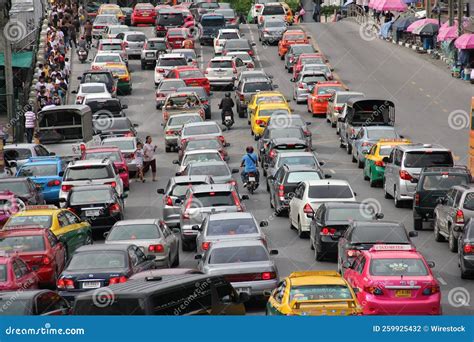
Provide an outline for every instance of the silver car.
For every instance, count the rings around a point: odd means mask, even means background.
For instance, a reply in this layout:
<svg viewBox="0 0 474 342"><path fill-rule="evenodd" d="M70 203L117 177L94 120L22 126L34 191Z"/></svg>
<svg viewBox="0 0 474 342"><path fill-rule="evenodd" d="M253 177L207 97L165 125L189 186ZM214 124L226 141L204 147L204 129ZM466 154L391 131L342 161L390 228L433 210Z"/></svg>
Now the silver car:
<svg viewBox="0 0 474 342"><path fill-rule="evenodd" d="M287 24L285 20L279 19L266 19L263 24L258 27L258 31L259 39L263 44L273 44L278 43L282 39L283 35L287 29Z"/></svg>
<svg viewBox="0 0 474 342"><path fill-rule="evenodd" d="M172 149L177 149L178 145L179 138L182 129L184 125L188 123L203 122L201 115L197 113L192 113L188 114L172 115L164 125L164 130L165 134L164 138L165 140L165 151L170 153Z"/></svg>
<svg viewBox="0 0 474 342"><path fill-rule="evenodd" d="M258 240L233 240L231 241L223 241L212 244L206 253L196 255L196 259L199 260L197 268L204 273L210 275L224 275L238 293L246 293L251 296L264 296L267 292L276 288L279 281L278 272L275 262L269 256L278 254L278 250L270 250L269 252L263 242Z"/></svg>
<svg viewBox="0 0 474 342"><path fill-rule="evenodd" d="M137 172L137 166L135 161L134 154L137 148L137 144L139 141L137 137L115 137L111 138L106 138L102 140L102 146L115 146L119 148L123 155L127 163L128 168L130 172Z"/></svg>
<svg viewBox="0 0 474 342"><path fill-rule="evenodd" d="M196 136L201 136L218 137L225 144L225 140L220 127L215 121L206 121L208 122L189 123L185 124L182 129L180 137L179 145L182 146L186 139Z"/></svg>
<svg viewBox="0 0 474 342"><path fill-rule="evenodd" d="M298 103L304 103L306 102L316 83L321 82L327 81L327 77L325 72L319 71L307 71L304 73L300 73L297 79L291 79L292 82L295 82L293 93L293 99Z"/></svg>
<svg viewBox="0 0 474 342"><path fill-rule="evenodd" d="M390 126L369 126L361 128L355 138L350 141L352 145L352 162L358 163L358 168L363 168L365 163L365 155L369 153L369 151L373 145L377 143L381 139L396 139L403 138L398 133L394 127Z"/></svg>
<svg viewBox="0 0 474 342"><path fill-rule="evenodd" d="M237 86L235 90L235 95L236 109L240 118L246 117L249 119L250 117L247 112L248 103L251 101L253 95L254 95L258 92L271 91L279 87L277 84L273 85L272 80L267 77L256 77L254 78L245 78L240 81Z"/></svg>
<svg viewBox="0 0 474 342"><path fill-rule="evenodd" d="M240 198L235 187L229 184L212 184L208 185L196 185L188 189L185 199L181 207L180 220L182 247L184 251L196 249L196 237L200 226L207 215L217 213L245 211L245 208L241 201L248 198L248 196L243 196Z"/></svg>
<svg viewBox="0 0 474 342"><path fill-rule="evenodd" d="M177 173L182 173L188 164L195 163L200 163L212 161L221 161L223 160L218 150L214 149L197 149L199 150L185 151L182 157L181 162L178 160L173 160L173 164L178 165Z"/></svg>
<svg viewBox="0 0 474 342"><path fill-rule="evenodd" d="M239 72L244 70L245 66L241 59L227 56L219 56L211 59L205 72L206 76L208 79L211 87L215 87L219 86L226 87L233 87L236 78Z"/></svg>
<svg viewBox="0 0 474 342"><path fill-rule="evenodd" d="M168 50L165 38L151 38L146 40L145 44L141 52L141 69L144 70L148 65L155 66L158 54L164 53Z"/></svg>
<svg viewBox="0 0 474 342"><path fill-rule="evenodd" d="M184 80L180 79L162 79L159 83L157 87L155 95L156 101L156 109L161 109L164 104L166 99L169 94L176 92L178 88L186 87Z"/></svg>
<svg viewBox="0 0 474 342"><path fill-rule="evenodd" d="M454 166L453 155L450 150L439 145L429 144L404 144L394 147L389 157L384 157L385 169L383 184L385 194L385 198L394 198L395 206L401 208L403 201L412 201L417 185L416 180L424 167L445 166Z"/></svg>
<svg viewBox="0 0 474 342"><path fill-rule="evenodd" d="M198 254L201 254L208 250L211 245L219 241L226 241L238 239L243 239L260 240L266 244L266 237L261 228L268 226L268 222L266 221L257 222L253 214L246 212L235 212L237 213L213 214L205 218L201 226L198 230L199 232L196 239L197 245L197 250Z"/></svg>
<svg viewBox="0 0 474 342"><path fill-rule="evenodd" d="M102 15L97 15L93 22L92 37L95 39L100 39L102 36L104 32L106 27L110 25L118 25L120 24L118 19L116 15L108 15L104 14Z"/></svg>
<svg viewBox="0 0 474 342"><path fill-rule="evenodd" d="M39 157L54 156L55 154L48 151L43 145L32 143L23 143L19 144L8 144L3 147L4 159L7 160L11 163L12 162L11 166L15 166L18 168L28 161L29 157Z"/></svg>
<svg viewBox="0 0 474 342"><path fill-rule="evenodd" d="M162 221L157 219L138 219L134 220L122 220L114 224L110 231L104 234L106 237L105 244L123 244L128 245L133 244L137 246L147 255L151 255L155 256L154 262L156 267L163 267L167 268L179 266L179 238L173 233L178 233L179 229L175 231L171 231L169 227Z"/></svg>
<svg viewBox="0 0 474 342"><path fill-rule="evenodd" d="M181 207L187 191L191 186L195 185L212 184L213 180L210 176L204 175L202 176L194 176L172 177L168 182L166 188L157 189L157 193L163 195L163 219L166 224L171 227L180 227L180 219Z"/></svg>
<svg viewBox="0 0 474 342"><path fill-rule="evenodd" d="M123 40L128 57L132 56L136 56L140 57L144 46L147 39L146 35L142 32L138 31L127 31L129 32L124 32L117 35L117 39L121 39Z"/></svg>
<svg viewBox="0 0 474 342"><path fill-rule="evenodd" d="M232 178L232 174L235 174L239 172L239 169L230 169L225 161L211 161L207 162L203 162L195 163L188 164L184 170L180 173L175 174L178 176L183 175L210 175L216 183L223 184L230 184L237 187L237 182Z"/></svg>

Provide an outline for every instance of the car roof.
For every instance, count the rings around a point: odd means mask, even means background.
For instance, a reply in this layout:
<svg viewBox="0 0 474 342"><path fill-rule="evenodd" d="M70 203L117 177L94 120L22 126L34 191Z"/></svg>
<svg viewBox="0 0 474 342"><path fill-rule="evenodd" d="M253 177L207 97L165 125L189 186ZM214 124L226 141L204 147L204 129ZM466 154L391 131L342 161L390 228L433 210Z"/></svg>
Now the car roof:
<svg viewBox="0 0 474 342"><path fill-rule="evenodd" d="M202 121L204 122L200 122L186 123L183 128L185 127L202 126L218 126L218 124L214 121Z"/></svg>
<svg viewBox="0 0 474 342"><path fill-rule="evenodd" d="M156 224L154 225L159 224L159 220L157 219L129 219L125 220L117 221L114 225L114 227L117 226L132 225Z"/></svg>
<svg viewBox="0 0 474 342"><path fill-rule="evenodd" d="M124 34L125 36L133 34L137 34L146 36L147 35L143 32L139 31L128 31L124 32Z"/></svg>
<svg viewBox="0 0 474 342"><path fill-rule="evenodd" d="M11 236L30 236L35 235L33 236L43 235L46 233L46 229L42 228L30 227L26 227L24 228L14 228L0 231L0 237Z"/></svg>
<svg viewBox="0 0 474 342"><path fill-rule="evenodd" d="M159 55L159 58L184 58L184 55L181 53L165 53L167 54L163 54Z"/></svg>
<svg viewBox="0 0 474 342"><path fill-rule="evenodd" d="M324 205L327 209L340 208L358 208L362 206L366 206L369 207L369 204L367 203L355 202L326 202L321 205Z"/></svg>
<svg viewBox="0 0 474 342"><path fill-rule="evenodd" d="M271 143L275 144L273 145L288 144L306 144L306 140L304 139L289 137L291 138L275 138L271 139Z"/></svg>
<svg viewBox="0 0 474 342"><path fill-rule="evenodd" d="M18 183L26 181L30 177L12 177L8 178L0 178L0 183L7 183L18 182Z"/></svg>
<svg viewBox="0 0 474 342"><path fill-rule="evenodd" d="M370 221L358 221L356 220L351 222L354 227L367 228L382 228L389 227L387 228L394 227L404 227L402 223L394 221L385 221L387 220L382 221L378 220Z"/></svg>
<svg viewBox="0 0 474 342"><path fill-rule="evenodd" d="M166 42L166 38L164 37L149 37L151 38L147 38L147 41L155 42L156 41L162 42Z"/></svg>
<svg viewBox="0 0 474 342"><path fill-rule="evenodd" d="M38 144L32 143L21 143L19 144L12 144L4 145L3 149L12 149L12 150L16 148L27 149L32 149L36 146L38 146Z"/></svg>
<svg viewBox="0 0 474 342"><path fill-rule="evenodd" d="M243 239L231 239L223 241L225 240L216 241L215 243L211 244L211 250L214 249L232 247L238 247L257 246L261 246L265 248L266 251L266 249L264 244L261 240Z"/></svg>
<svg viewBox="0 0 474 342"><path fill-rule="evenodd" d="M80 84L80 87L87 86L85 87L92 86L99 86L105 88L106 88L106 85L104 83L98 82L90 82L88 83L84 83Z"/></svg>
<svg viewBox="0 0 474 342"><path fill-rule="evenodd" d="M21 300L22 299L30 299L42 293L56 293L52 291L44 289L38 290L28 290L24 289L26 290L16 291L6 291L0 292L0 303L1 305L2 301L7 301L17 299Z"/></svg>
<svg viewBox="0 0 474 342"><path fill-rule="evenodd" d="M216 56L211 59L211 61L232 61L233 59L233 57L227 56Z"/></svg>
<svg viewBox="0 0 474 342"><path fill-rule="evenodd" d="M435 174L444 173L455 173L470 174L470 173L469 169L465 166L458 165L456 166L451 167L445 166L435 166L427 167L423 168L422 173L423 174L427 174L431 173Z"/></svg>
<svg viewBox="0 0 474 342"><path fill-rule="evenodd" d="M303 165L291 165L285 164L280 167L282 167L288 170L288 172L306 172L308 171L317 172L319 171L309 166Z"/></svg>
<svg viewBox="0 0 474 342"><path fill-rule="evenodd" d="M98 190L108 190L112 189L112 187L111 185L107 185L103 184L105 185L88 185L76 187L71 188L71 192L85 191Z"/></svg>
<svg viewBox="0 0 474 342"><path fill-rule="evenodd" d="M284 109L290 111L286 102L273 102L267 103L263 102L258 104L258 108L261 109Z"/></svg>
<svg viewBox="0 0 474 342"><path fill-rule="evenodd" d="M92 165L103 165L105 161L109 161L109 159L107 158L102 158L104 159L99 159L81 160L76 160L71 162L68 167L78 167Z"/></svg>
<svg viewBox="0 0 474 342"><path fill-rule="evenodd" d="M184 151L184 153L183 158L184 156L185 155L201 154L206 153L218 153L220 152L216 149L199 149L195 150L188 150Z"/></svg>
<svg viewBox="0 0 474 342"><path fill-rule="evenodd" d="M304 181L310 186L325 186L323 185L332 186L336 186L345 185L350 186L349 182L348 182L345 180L330 179L332 180L325 179L327 180L314 180Z"/></svg>
<svg viewBox="0 0 474 342"><path fill-rule="evenodd" d="M288 277L290 281L292 286L315 285L347 285L345 280L338 272L334 271L300 271L296 272L292 272Z"/></svg>
<svg viewBox="0 0 474 342"><path fill-rule="evenodd" d="M99 245L95 244L93 245L84 245L76 249L75 254L79 252L100 251L100 252L107 251L127 251L128 248L134 244L101 244Z"/></svg>
<svg viewBox="0 0 474 342"><path fill-rule="evenodd" d="M113 38L109 38L105 39L101 39L99 40L99 44L108 44L106 43L113 44L121 44L122 42L122 40L121 39ZM120 25L115 25L118 26Z"/></svg>
<svg viewBox="0 0 474 342"><path fill-rule="evenodd" d="M202 184L198 185L193 185L191 189L193 193L204 193L216 191L218 192L225 191L230 191L234 190L233 186L230 184Z"/></svg>
<svg viewBox="0 0 474 342"><path fill-rule="evenodd" d="M374 126L364 126L363 128L370 131L381 130L396 130L396 128L392 126L384 126L376 125Z"/></svg>
<svg viewBox="0 0 474 342"><path fill-rule="evenodd" d="M415 151L433 150L440 151L450 151L449 149L442 146L438 144L427 144L417 143L413 143L411 144L402 144L397 146L397 148L402 150L406 152Z"/></svg>
<svg viewBox="0 0 474 342"><path fill-rule="evenodd" d="M222 33L240 33L238 29L219 29L219 32Z"/></svg>
<svg viewBox="0 0 474 342"><path fill-rule="evenodd" d="M249 212L236 212L234 213L221 213L211 214L208 218L209 221L218 220L239 219L243 219L254 218L253 214Z"/></svg>
<svg viewBox="0 0 474 342"><path fill-rule="evenodd" d="M204 175L188 175L186 176L177 176L172 178L175 184L179 184L183 183L185 184L191 182L203 182L208 181L210 180L210 176Z"/></svg>
<svg viewBox="0 0 474 342"><path fill-rule="evenodd" d="M311 152L306 151L296 152L288 152L282 151L277 154L277 158L278 156L285 157L293 157L310 156L316 159L316 156Z"/></svg>
<svg viewBox="0 0 474 342"><path fill-rule="evenodd" d="M111 137L109 138L105 138L102 140L102 144L105 141L109 142L110 141L134 141L138 139L135 137Z"/></svg>

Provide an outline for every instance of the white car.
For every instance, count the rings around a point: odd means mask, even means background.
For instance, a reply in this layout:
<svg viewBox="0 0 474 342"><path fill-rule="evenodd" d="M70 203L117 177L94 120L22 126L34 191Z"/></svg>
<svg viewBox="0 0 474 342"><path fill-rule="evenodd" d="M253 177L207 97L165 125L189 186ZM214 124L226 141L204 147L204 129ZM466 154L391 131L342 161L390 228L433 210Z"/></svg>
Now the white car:
<svg viewBox="0 0 474 342"><path fill-rule="evenodd" d="M267 19L271 18L272 19L279 19L287 21L286 20L286 10L283 4L279 2L268 2L263 5L263 8L257 17L257 23L262 25L266 18Z"/></svg>
<svg viewBox="0 0 474 342"><path fill-rule="evenodd" d="M140 57L144 46L147 39L146 35L142 32L138 31L128 31L117 34L116 38L122 40L128 57L132 56L136 56Z"/></svg>
<svg viewBox="0 0 474 342"><path fill-rule="evenodd" d="M106 27L110 25L119 25L120 23L116 15L114 14L103 14L101 15L97 15L93 22L92 37L98 39L100 39L105 31Z"/></svg>
<svg viewBox="0 0 474 342"><path fill-rule="evenodd" d="M310 181L305 181L300 183L295 190L294 195L289 204L289 214L290 226L297 229L299 237L305 237L310 231L310 224L313 217L319 206L324 202L356 202L356 195L348 182L344 180L314 180Z"/></svg>
<svg viewBox="0 0 474 342"><path fill-rule="evenodd" d="M125 25L110 25L106 27L102 35L102 39L115 39L118 34L121 33L125 32L130 31L130 30L129 26Z"/></svg>
<svg viewBox="0 0 474 342"><path fill-rule="evenodd" d="M222 53L223 47L227 39L240 39L241 37L240 33L238 29L219 29L217 36L214 39L213 43L214 47L214 51L216 55Z"/></svg>
<svg viewBox="0 0 474 342"><path fill-rule="evenodd" d="M233 52L229 52L225 55L228 56L238 58L245 64L246 70L253 70L255 67L255 63L253 59L247 52L241 51L235 51Z"/></svg>
<svg viewBox="0 0 474 342"><path fill-rule="evenodd" d="M137 144L139 141L137 137L113 137L111 138L106 138L102 140L102 146L114 146L119 148L126 161L129 171L129 172L133 172L137 171L137 166L135 160L134 152L135 152L137 148Z"/></svg>
<svg viewBox="0 0 474 342"><path fill-rule="evenodd" d="M240 72L245 71L246 67L242 60L239 58L228 56L219 56L211 59L206 69L205 74L209 81L211 87L220 86L228 87L234 85L234 82L237 78Z"/></svg>
<svg viewBox="0 0 474 342"><path fill-rule="evenodd" d="M93 95L97 98L112 98L111 94L108 92L107 87L105 83L81 83L77 92L73 91L72 94L76 93L75 104L84 104L87 95Z"/></svg>
<svg viewBox="0 0 474 342"><path fill-rule="evenodd" d="M154 79L155 86L159 86L158 85L163 78L164 79L166 74L175 67L180 66L187 66L188 64L186 57L182 54L177 54L171 53L169 54L163 54L159 55L158 59L157 59L155 68Z"/></svg>
<svg viewBox="0 0 474 342"><path fill-rule="evenodd" d="M108 100L108 99L112 99L112 95L110 93L104 94L106 93L96 93L98 94L93 93L91 94L86 94L81 104L87 105L91 102L97 101L101 101L102 102Z"/></svg>
<svg viewBox="0 0 474 342"><path fill-rule="evenodd" d="M108 64L115 64L117 63L127 65L127 61L123 59L121 53L117 52L112 52L98 51L98 52L95 57L91 64L91 68L92 70L96 70L103 69Z"/></svg>
<svg viewBox="0 0 474 342"><path fill-rule="evenodd" d="M218 150L210 149L197 149L199 150L185 151L180 164L178 160L173 160L173 164L179 165L177 172L183 172L187 165L191 163L197 162L222 161L222 157Z"/></svg>
<svg viewBox="0 0 474 342"><path fill-rule="evenodd" d="M257 23L258 16L261 14L265 3L268 3L274 1L272 0L257 0L254 2L256 3L252 5L251 10L251 14L253 22L253 23Z"/></svg>
<svg viewBox="0 0 474 342"><path fill-rule="evenodd" d="M123 183L118 172L117 172L113 162L109 159L96 160L76 160L69 163L64 172L62 183L59 195L59 201L66 200L69 192L73 187L77 187L91 185L110 185L115 188L119 197L123 198L124 192Z"/></svg>

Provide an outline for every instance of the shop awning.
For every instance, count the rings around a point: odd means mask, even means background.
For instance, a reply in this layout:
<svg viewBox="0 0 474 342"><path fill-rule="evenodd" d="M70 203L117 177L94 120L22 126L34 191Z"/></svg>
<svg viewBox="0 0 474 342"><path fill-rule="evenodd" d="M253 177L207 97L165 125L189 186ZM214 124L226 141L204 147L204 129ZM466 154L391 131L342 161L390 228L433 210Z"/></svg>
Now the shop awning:
<svg viewBox="0 0 474 342"><path fill-rule="evenodd" d="M12 55L12 66L16 68L31 68L33 57L33 52L27 51L25 52L14 52ZM0 66L4 66L4 53L0 53Z"/></svg>

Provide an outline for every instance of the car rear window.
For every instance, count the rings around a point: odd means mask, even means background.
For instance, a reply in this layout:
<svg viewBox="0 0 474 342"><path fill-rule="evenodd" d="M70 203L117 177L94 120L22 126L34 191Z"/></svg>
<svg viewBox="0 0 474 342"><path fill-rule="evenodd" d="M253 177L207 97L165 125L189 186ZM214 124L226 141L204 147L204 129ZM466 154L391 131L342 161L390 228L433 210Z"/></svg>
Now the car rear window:
<svg viewBox="0 0 474 342"><path fill-rule="evenodd" d="M121 161L121 157L119 152L117 151L111 151L109 152L86 152L85 155L85 160L110 158L109 159L113 162L119 162Z"/></svg>
<svg viewBox="0 0 474 342"><path fill-rule="evenodd" d="M322 57L309 57L307 58L302 58L301 63L302 65L309 64L324 64L325 61L324 61ZM320 69L324 68L325 67L321 66Z"/></svg>
<svg viewBox="0 0 474 342"><path fill-rule="evenodd" d="M326 81L326 77L323 75L306 75L304 76L303 76L301 81L304 83L308 83L313 84L318 82L322 82Z"/></svg>
<svg viewBox="0 0 474 342"><path fill-rule="evenodd" d="M122 48L121 44L102 44L101 46L101 50L103 51L107 51L122 50Z"/></svg>
<svg viewBox="0 0 474 342"><path fill-rule="evenodd" d="M235 13L233 9L219 9L214 12L217 14L223 15L226 18L231 18L235 17Z"/></svg>
<svg viewBox="0 0 474 342"><path fill-rule="evenodd" d="M3 264L0 264L0 282L4 282L7 281L7 265Z"/></svg>
<svg viewBox="0 0 474 342"><path fill-rule="evenodd" d="M305 39L305 34L303 33L299 34L290 34L285 36L285 40L290 40L288 41L297 40L301 40Z"/></svg>
<svg viewBox="0 0 474 342"><path fill-rule="evenodd" d="M212 250L209 260L209 264L219 264L236 263L253 262L264 261L268 261L269 259L268 255L263 246L238 246L240 247L235 247L217 248Z"/></svg>
<svg viewBox="0 0 474 342"><path fill-rule="evenodd" d="M189 136L196 135L211 134L215 134L220 133L220 128L216 125L204 125L200 126L194 126L186 127L184 130L184 135Z"/></svg>
<svg viewBox="0 0 474 342"><path fill-rule="evenodd" d="M428 270L422 260L413 258L406 259L398 258L378 258L376 259L372 259L370 264L369 273L374 276L398 276L396 277L405 276L425 276L429 275Z"/></svg>
<svg viewBox="0 0 474 342"><path fill-rule="evenodd" d="M269 82L246 82L243 88L243 92L248 93L253 93L259 91L268 91L273 90L272 84ZM263 101L258 102L259 103Z"/></svg>
<svg viewBox="0 0 474 342"><path fill-rule="evenodd" d="M204 27L224 27L225 25L225 21L224 17L203 17L201 20L201 25Z"/></svg>
<svg viewBox="0 0 474 342"><path fill-rule="evenodd" d="M313 47L310 45L293 45L291 49L293 54L298 55L302 54L303 53L311 53L315 52Z"/></svg>
<svg viewBox="0 0 474 342"><path fill-rule="evenodd" d="M187 70L183 71L179 71L179 78L183 79L192 78L203 78L204 76L200 70Z"/></svg>
<svg viewBox="0 0 474 342"><path fill-rule="evenodd" d="M305 181L314 180L320 180L321 178L319 173L315 171L302 171L298 172L292 172L289 174L286 182L289 183L297 183Z"/></svg>
<svg viewBox="0 0 474 342"><path fill-rule="evenodd" d="M45 250L45 244L44 240L43 235L31 235L29 236L18 236L0 237L0 251L7 251L30 252L37 252Z"/></svg>
<svg viewBox="0 0 474 342"><path fill-rule="evenodd" d="M222 147L220 141L216 139L211 139L207 140L203 139L198 139L200 140L191 140L187 143L186 148L186 150L207 149L215 149L219 150Z"/></svg>
<svg viewBox="0 0 474 342"><path fill-rule="evenodd" d="M102 145L107 146L113 146L117 147L122 151L126 151L135 150L135 142L132 140L127 140L119 141L121 140L110 141L104 140L102 143Z"/></svg>
<svg viewBox="0 0 474 342"><path fill-rule="evenodd" d="M269 5L271 6L266 5L268 6L265 6L262 12L262 15L285 15L285 11L283 7L284 6L275 6Z"/></svg>
<svg viewBox="0 0 474 342"><path fill-rule="evenodd" d="M262 102L269 103L285 103L286 101L286 99L285 98L281 96L276 95L274 96L263 96L259 97L256 99L256 103L258 104ZM263 84L268 84L269 86L269 83L265 83Z"/></svg>
<svg viewBox="0 0 474 342"><path fill-rule="evenodd" d="M116 55L97 55L95 61L97 63L120 63L121 61L121 60L120 56Z"/></svg>
<svg viewBox="0 0 474 342"><path fill-rule="evenodd" d="M186 36L186 32L182 30L168 30L168 36L173 37L182 37Z"/></svg>
<svg viewBox="0 0 474 342"><path fill-rule="evenodd" d="M207 175L211 176L218 177L230 176L230 172L227 166L222 164L212 165L207 165L193 164L190 170L190 175Z"/></svg>
<svg viewBox="0 0 474 342"><path fill-rule="evenodd" d="M237 32L225 32L220 34L220 38L218 39L240 39L240 38Z"/></svg>
<svg viewBox="0 0 474 342"><path fill-rule="evenodd" d="M323 87L319 87L318 90L318 95L328 95L334 93L334 91L339 90L342 88L337 86L329 87L331 86L326 87L327 86Z"/></svg>
<svg viewBox="0 0 474 342"><path fill-rule="evenodd" d="M170 193L170 196L180 197L181 198L185 196L188 189L195 185L207 184L203 182L193 182L195 183L183 184L176 184L173 188Z"/></svg>
<svg viewBox="0 0 474 342"><path fill-rule="evenodd" d="M48 215L34 215L30 216L12 216L8 222L6 226L10 227L21 226L27 226L31 225L43 228L47 228L51 227L52 219L52 217Z"/></svg>
<svg viewBox="0 0 474 342"><path fill-rule="evenodd" d="M206 232L206 235L211 236L228 235L251 234L257 234L258 230L255 223L253 219L249 218L244 219L240 219L218 220L213 220L209 221Z"/></svg>
<svg viewBox="0 0 474 342"><path fill-rule="evenodd" d="M81 270L104 269L110 269L125 268L127 264L125 256L125 253L120 252L116 251L106 251L102 250L100 253L100 257L97 257L97 251L75 253L66 269L69 271Z"/></svg>
<svg viewBox="0 0 474 342"><path fill-rule="evenodd" d="M46 165L24 165L19 171L17 175L17 176L24 177L36 177L49 176L53 176L58 174L57 165L55 164L50 164Z"/></svg>
<svg viewBox="0 0 474 342"><path fill-rule="evenodd" d="M345 199L352 198L353 194L349 186L345 185L314 185L309 187L309 191L308 196L310 198L324 198L328 199L335 198Z"/></svg>
<svg viewBox="0 0 474 342"><path fill-rule="evenodd" d="M126 40L129 42L142 42L146 41L146 36L141 34L129 34L131 35L127 35Z"/></svg>
<svg viewBox="0 0 474 342"><path fill-rule="evenodd" d="M83 93L87 93L85 94L94 93L100 93L106 91L103 85L100 86L83 84L81 87L82 94Z"/></svg>
<svg viewBox="0 0 474 342"><path fill-rule="evenodd" d="M393 139L398 138L398 135L397 135L395 130L385 129L368 129L367 132L367 136L368 138L373 140L384 139Z"/></svg>
<svg viewBox="0 0 474 342"><path fill-rule="evenodd" d="M234 206L236 205L234 197L230 191L220 191L222 192L217 192L201 193L193 194L192 203L199 206L204 207L209 207L230 206Z"/></svg>
<svg viewBox="0 0 474 342"><path fill-rule="evenodd" d="M0 182L0 192L3 191L10 191L16 194L23 195L23 194L27 194L29 193L29 189L27 185L26 181L12 181L10 182Z"/></svg>
<svg viewBox="0 0 474 342"><path fill-rule="evenodd" d="M352 221L356 220L365 221L370 220L373 215L375 214L373 208L369 206L362 206L364 207L352 208L330 208L327 210L326 219L328 221L348 221L352 220Z"/></svg>
<svg viewBox="0 0 474 342"><path fill-rule="evenodd" d="M290 296L289 303L293 300L324 300L351 299L352 295L348 287L344 285L306 285L304 286L291 286L290 292Z"/></svg>
<svg viewBox="0 0 474 342"><path fill-rule="evenodd" d="M410 152L406 153L404 161L404 166L412 168L420 168L432 166L453 166L453 161L452 156L450 152L438 151L440 152Z"/></svg>
<svg viewBox="0 0 474 342"><path fill-rule="evenodd" d="M64 179L66 181L72 181L91 180L113 178L114 176L112 172L109 168L104 165L98 166L92 166L76 167L67 169Z"/></svg>
<svg viewBox="0 0 474 342"><path fill-rule="evenodd" d="M177 58L160 58L157 65L160 66L183 66L187 65L187 62L185 58L183 57L179 57Z"/></svg>
<svg viewBox="0 0 474 342"><path fill-rule="evenodd" d="M184 18L182 14L183 13L168 13L164 14L160 14L158 18L158 25L163 26L180 26L185 23L184 22Z"/></svg>
<svg viewBox="0 0 474 342"><path fill-rule="evenodd" d="M101 73L95 73L93 74L86 74L84 77L84 82L82 83L109 83L111 80L109 76L111 76L109 74Z"/></svg>
<svg viewBox="0 0 474 342"><path fill-rule="evenodd" d="M469 179L468 175L456 174L443 174L441 175L427 175L423 177L422 189L430 191L431 190L447 190L454 186L464 184L469 184Z"/></svg>
<svg viewBox="0 0 474 342"><path fill-rule="evenodd" d="M217 152L201 153L186 154L183 163L183 165L187 165L190 163L194 162L198 162L217 161L222 160L219 153L216 151Z"/></svg>
<svg viewBox="0 0 474 342"><path fill-rule="evenodd" d="M359 225L353 230L351 238L352 243L394 243L410 243L406 232L404 228L400 226L376 226L364 227L363 225Z"/></svg>
<svg viewBox="0 0 474 342"><path fill-rule="evenodd" d="M187 123L202 122L202 118L200 116L196 115L191 116L183 115L177 115L175 116L171 116L168 122L168 126L175 126L187 124Z"/></svg>
<svg viewBox="0 0 474 342"><path fill-rule="evenodd" d="M111 203L113 199L109 190L110 189L98 189L90 190L90 189L86 191L72 191L70 198L71 205L72 204L98 203Z"/></svg>
<svg viewBox="0 0 474 342"><path fill-rule="evenodd" d="M270 131L270 139L281 138L291 138L304 139L304 135L301 129L297 127L288 127L286 128L278 129L274 129Z"/></svg>
<svg viewBox="0 0 474 342"><path fill-rule="evenodd" d="M309 156L290 156L286 157L282 156L283 157L279 158L278 166L285 165L283 164L292 165L306 165L312 167L317 167L316 162L314 158Z"/></svg>
<svg viewBox="0 0 474 342"><path fill-rule="evenodd" d="M227 68L231 69L233 68L233 64L232 61L212 61L209 63L209 67L212 68Z"/></svg>
<svg viewBox="0 0 474 342"><path fill-rule="evenodd" d="M225 49L249 49L250 47L249 42L246 40L237 39L235 40L227 40L225 43Z"/></svg>
<svg viewBox="0 0 474 342"><path fill-rule="evenodd" d="M175 90L181 87L184 87L185 85L184 81L179 79L177 80L172 80L160 83L159 90Z"/></svg>
<svg viewBox="0 0 474 342"><path fill-rule="evenodd" d="M263 109L259 110L258 114L260 117L271 116L274 114L283 115L290 115L290 112L286 109Z"/></svg>
<svg viewBox="0 0 474 342"><path fill-rule="evenodd" d="M156 225L152 224L135 224L131 225L120 225L113 227L108 236L107 237L107 241L133 240L148 239L158 239L161 235Z"/></svg>
<svg viewBox="0 0 474 342"><path fill-rule="evenodd" d="M474 210L474 192L469 192L466 196L464 201L463 208L467 210ZM470 230L474 232L474 229L472 229Z"/></svg>
<svg viewBox="0 0 474 342"><path fill-rule="evenodd" d="M265 27L270 27L274 28L279 27L283 29L286 29L286 23L283 21L265 21L264 24Z"/></svg>
<svg viewBox="0 0 474 342"><path fill-rule="evenodd" d="M154 50L154 49L159 50L166 50L167 48L166 42L158 41L148 41L147 44L147 49Z"/></svg>

